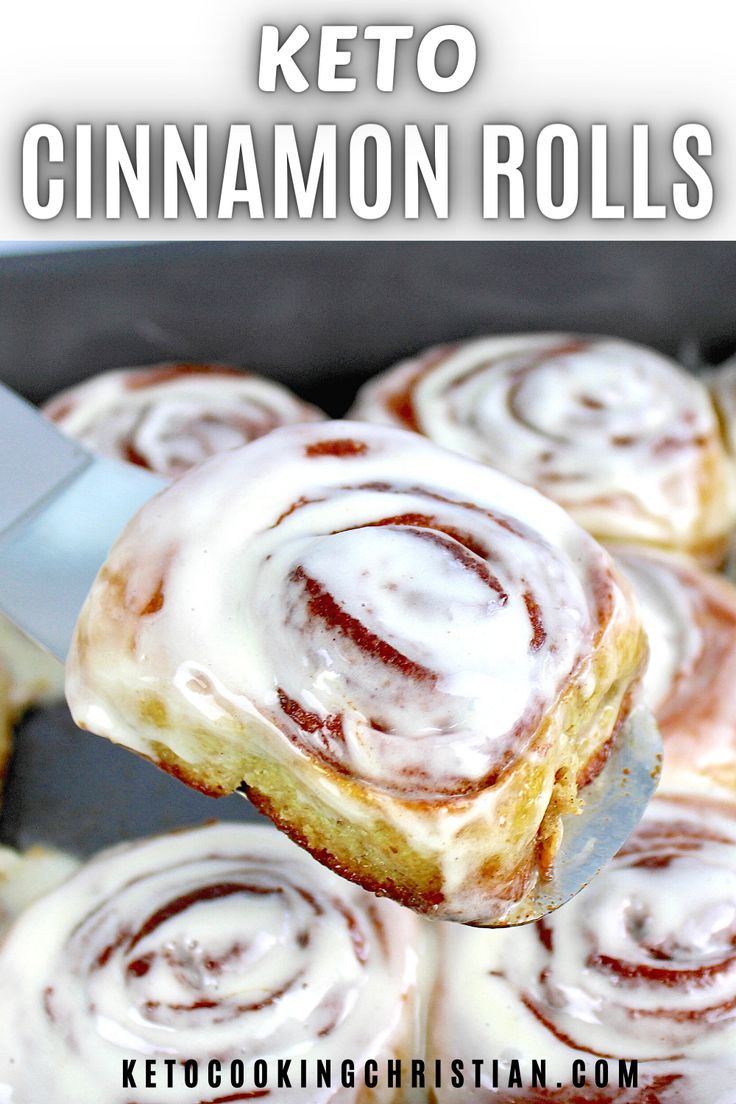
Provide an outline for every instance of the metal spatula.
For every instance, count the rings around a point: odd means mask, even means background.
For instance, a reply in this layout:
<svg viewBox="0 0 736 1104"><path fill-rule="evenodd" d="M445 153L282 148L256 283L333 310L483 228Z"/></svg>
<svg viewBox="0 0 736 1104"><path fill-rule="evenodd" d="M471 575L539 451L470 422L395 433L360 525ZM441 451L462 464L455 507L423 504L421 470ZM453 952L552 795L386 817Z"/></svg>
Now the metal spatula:
<svg viewBox="0 0 736 1104"><path fill-rule="evenodd" d="M66 438L32 406L0 384L0 607L24 632L57 657L65 660L79 610L111 544L140 506L166 485L165 481L142 468L94 456L78 444Z"/></svg>
<svg viewBox="0 0 736 1104"><path fill-rule="evenodd" d="M515 926L536 920L568 901L587 885L613 857L638 824L657 786L661 769L662 743L658 728L650 711L641 705L634 709L618 734L611 756L597 778L579 793L585 804L581 815L563 817L564 832L561 847L555 859L552 877L547 881L541 881L533 892L507 915L500 926Z"/></svg>
<svg viewBox="0 0 736 1104"><path fill-rule="evenodd" d="M80 607L113 541L139 507L166 484L142 468L96 457L64 437L30 405L0 384L0 608L25 632L61 660L66 656ZM560 906L583 888L613 856L634 829L656 787L661 753L661 740L650 714L641 707L630 716L603 771L583 793L586 805L581 816L565 818L563 843L555 861L553 880L542 883L532 895L516 906L500 927L533 921Z"/></svg>

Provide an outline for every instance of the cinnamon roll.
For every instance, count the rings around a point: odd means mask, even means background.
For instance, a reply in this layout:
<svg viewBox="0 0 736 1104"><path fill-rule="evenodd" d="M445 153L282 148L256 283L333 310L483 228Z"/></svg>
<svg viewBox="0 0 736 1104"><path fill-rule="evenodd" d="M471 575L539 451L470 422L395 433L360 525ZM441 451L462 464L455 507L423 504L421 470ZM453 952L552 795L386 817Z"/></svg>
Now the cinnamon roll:
<svg viewBox="0 0 736 1104"><path fill-rule="evenodd" d="M52 848L35 846L22 853L10 847L0 845L0 938L12 921L34 901L49 892L72 874L79 864L72 856Z"/></svg>
<svg viewBox="0 0 736 1104"><path fill-rule="evenodd" d="M632 584L639 604L650 647L650 659L644 679L644 693L656 717L664 741L663 786L689 784L688 776L692 771L722 786L736 789L736 712L732 696L736 682L736 587L722 576L704 572L682 558L641 550L627 549L616 556L617 562Z"/></svg>
<svg viewBox="0 0 736 1104"><path fill-rule="evenodd" d="M559 334L483 338L433 350L388 370L362 388L351 415L357 418L414 429L440 444L495 467L531 485L563 505L583 526L600 539L630 541L686 552L713 566L723 559L734 518L733 474L720 438L716 416L706 387L674 362L652 350L620 340Z"/></svg>
<svg viewBox="0 0 736 1104"><path fill-rule="evenodd" d="M90 861L60 888L23 912L0 946L0 1098L23 1104L128 1104L131 1100L156 1104L198 1104L263 1098L274 1104L398 1100L383 1071L388 1059L413 1052L417 957L415 917L391 902L379 901L329 872L270 827L222 824L184 831L115 848ZM361 1069L373 1059L382 1075L375 1090L364 1088ZM332 1087L318 1086L317 1063L333 1063ZM355 1088L340 1086L344 1062L355 1063ZM156 1073L156 1087L143 1087L147 1059ZM124 1061L136 1087L122 1085ZM280 1062L291 1086L276 1084Z"/></svg>
<svg viewBox="0 0 736 1104"><path fill-rule="evenodd" d="M44 404L43 411L61 430L101 455L143 466L171 479L213 453L247 443L281 425L323 419L326 415L272 380L225 366L190 363L166 363L150 367L130 368L104 372L60 393ZM20 634L7 619L0 615L0 668L6 668L6 678L0 670L0 787L11 754L13 721L30 705L51 701L63 695L63 667Z"/></svg>
<svg viewBox="0 0 736 1104"><path fill-rule="evenodd" d="M480 924L501 919L551 864L560 838L560 815L580 808L578 790L600 770L617 729L631 709L646 646L631 594L606 553L555 504L503 475L399 430L344 422L282 428L239 450L218 455L186 475L145 506L116 544L82 611L67 667L67 695L77 724L128 746L200 790L217 796L239 787L286 832L341 874L430 915Z"/></svg>
<svg viewBox="0 0 736 1104"><path fill-rule="evenodd" d="M44 413L65 432L97 453L143 466L165 477L174 478L212 454L247 443L281 425L322 419L326 416L315 407L297 398L286 387L266 378L225 366L190 363L168 363L153 366L106 371L58 394L43 407Z"/></svg>
<svg viewBox="0 0 736 1104"><path fill-rule="evenodd" d="M0 661L0 801L2 797L7 773L12 753L13 743L13 715L10 703L10 684L8 674Z"/></svg>
<svg viewBox="0 0 736 1104"><path fill-rule="evenodd" d="M468 1079L462 1093L441 1087L434 1099L441 1103L458 1100L501 1104L624 1101L628 1104L723 1104L732 1099L736 1065L736 805L701 799L657 797L639 827L608 868L564 908L529 927L488 933L447 925L442 934L441 968L430 1014L430 1056L463 1060ZM638 1060L638 1087L618 1087L618 1060ZM546 1083L532 1090L532 1058L546 1061ZM593 1079L597 1059L606 1059L611 1083L597 1088ZM497 1058L497 1072L487 1060L479 1086L475 1088L471 1059ZM574 1061L583 1061L588 1076L583 1091L571 1085ZM512 1073L518 1073L524 1088L508 1088Z"/></svg>
<svg viewBox="0 0 736 1104"><path fill-rule="evenodd" d="M44 404L43 411L61 430L101 455L143 466L171 479L213 453L241 445L281 425L323 419L326 415L274 381L229 367L192 363L168 363L153 366L106 371L60 393ZM0 793L12 750L12 725L28 706L63 697L63 666L20 634L7 619L0 615Z"/></svg>

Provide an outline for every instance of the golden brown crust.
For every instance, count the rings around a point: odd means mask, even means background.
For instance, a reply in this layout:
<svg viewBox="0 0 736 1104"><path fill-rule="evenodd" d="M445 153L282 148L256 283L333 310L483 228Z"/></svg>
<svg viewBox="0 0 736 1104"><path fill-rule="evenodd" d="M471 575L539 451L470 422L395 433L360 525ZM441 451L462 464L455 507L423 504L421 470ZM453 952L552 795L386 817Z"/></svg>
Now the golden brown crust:
<svg viewBox="0 0 736 1104"><path fill-rule="evenodd" d="M176 730L187 721L170 716L162 699L151 693L140 700L140 723L160 729L162 738L152 744L151 761L195 789L217 798L239 789L284 832L326 866L366 888L434 918L455 918L453 902L446 899L441 857L413 848L397 821L389 818L367 790L345 774L302 758L288 765L260 752L246 729L241 727L238 740L222 741L222 731L197 733L202 758L193 765L178 757L165 742L166 729ZM604 763L613 738L629 712L646 658L646 638L634 622L614 641L608 639L591 660L598 691L585 701L580 685L568 687L554 711L546 716L526 755L497 781L505 790L495 815L513 826L496 847L487 838L489 824L485 817L471 818L460 832L469 846L483 846L487 855L470 876L479 891L501 902L518 900L539 872L549 873L560 841L560 817L581 810L586 787ZM409 814L431 817L469 810L473 798L446 802L400 802ZM539 796L552 774L553 782L541 825L534 829ZM557 746L559 767L552 769L547 752L551 745ZM320 791L339 792L341 805L320 798ZM321 776L323 787L315 786L315 775Z"/></svg>

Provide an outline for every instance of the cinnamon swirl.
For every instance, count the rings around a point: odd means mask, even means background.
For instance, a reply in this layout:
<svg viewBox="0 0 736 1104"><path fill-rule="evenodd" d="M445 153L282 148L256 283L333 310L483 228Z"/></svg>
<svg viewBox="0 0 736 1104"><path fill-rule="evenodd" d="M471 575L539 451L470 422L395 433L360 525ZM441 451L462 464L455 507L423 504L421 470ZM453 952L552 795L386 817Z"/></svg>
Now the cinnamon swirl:
<svg viewBox="0 0 736 1104"><path fill-rule="evenodd" d="M100 454L144 466L167 478L173 478L214 453L247 443L282 425L323 419L325 414L297 397L285 387L266 378L225 366L190 363L166 363L150 367L130 368L104 372L56 395L42 409L66 433Z"/></svg>
<svg viewBox="0 0 736 1104"><path fill-rule="evenodd" d="M383 1078L373 1092L356 1079L356 1088L317 1085L317 1060L352 1061L358 1069L369 1058L381 1063L416 1049L413 1028L417 968L416 919L393 903L379 900L330 873L271 827L220 824L192 829L115 848L88 862L67 882L21 915L0 945L0 1098L22 1104L124 1104L190 1104L267 1099L271 1104L394 1101L400 1096ZM136 1087L123 1088L122 1061L134 1062ZM156 1087L142 1087L146 1059L158 1070ZM276 1086L278 1061L286 1062L291 1087ZM212 1062L220 1066L221 1088L204 1083ZM268 1086L256 1069L256 1059L267 1064ZM198 1085L191 1084L191 1065L198 1071ZM301 1063L306 1067L306 1085L301 1086Z"/></svg>
<svg viewBox="0 0 736 1104"><path fill-rule="evenodd" d="M644 679L644 692L655 715L664 741L663 785L691 785L689 777L692 771L718 784L736 790L736 710L731 699L736 681L736 587L722 576L704 572L682 558L644 550L626 549L616 556L617 562L632 584L638 600L650 648L650 659Z"/></svg>
<svg viewBox="0 0 736 1104"><path fill-rule="evenodd" d="M537 488L569 510L577 521L601 540L624 540L683 551L713 566L723 559L734 518L733 476L719 433L716 416L706 387L674 362L652 350L620 340L559 334L483 338L433 350L388 370L363 388L352 411L355 418L412 428L444 446L491 465Z"/></svg>
<svg viewBox="0 0 736 1104"><path fill-rule="evenodd" d="M555 504L499 473L396 429L336 422L283 428L239 450L218 455L185 476L144 507L112 550L81 614L67 669L67 694L76 722L135 750L207 794L225 794L245 783L250 799L315 856L349 878L431 915L484 924L502 918L553 860L560 836L560 815L580 808L578 790L599 770L616 729L629 712L645 652L644 636L629 592L606 553Z"/></svg>
<svg viewBox="0 0 736 1104"><path fill-rule="evenodd" d="M59 428L97 453L145 467L172 479L213 453L243 444L287 423L313 421L326 417L321 411L297 398L287 388L265 378L224 366L189 363L169 363L146 367L106 371L60 393L44 404L43 411ZM20 634L7 619L0 615L0 788L12 752L12 725L27 707L63 696L63 667Z"/></svg>
<svg viewBox="0 0 736 1104"><path fill-rule="evenodd" d="M442 934L441 967L430 1017L430 1056L466 1058L496 1056L502 1064L518 1060L525 1089L493 1088L489 1072L480 1088L468 1084L461 1094L441 1088L434 1099L442 1104L459 1099L490 1104L619 1101L629 1104L723 1104L732 1099L736 1069L736 805L700 799L656 797L640 826L605 872L563 908L530 927L487 933L447 924ZM638 1088L596 1087L590 1075L583 1091L570 1087L573 1060L582 1059L592 1074L596 1058L638 1060ZM531 1090L531 1057L546 1060L547 1085Z"/></svg>

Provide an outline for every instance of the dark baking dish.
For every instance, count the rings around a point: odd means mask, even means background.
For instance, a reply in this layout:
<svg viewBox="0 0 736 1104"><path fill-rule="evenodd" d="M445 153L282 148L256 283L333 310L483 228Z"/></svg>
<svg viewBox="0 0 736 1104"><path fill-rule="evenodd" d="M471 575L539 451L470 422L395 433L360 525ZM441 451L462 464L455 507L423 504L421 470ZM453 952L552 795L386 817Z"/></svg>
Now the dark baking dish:
<svg viewBox="0 0 736 1104"><path fill-rule="evenodd" d="M560 329L621 335L678 356L693 369L731 354L736 347L736 245L728 243L429 243L219 243L130 246L0 259L0 378L35 401L102 369L175 358L221 360L253 368L281 380L334 415L343 414L361 381L400 357L434 342L488 332ZM76 729L63 705L31 712L21 724L0 825L0 840L20 846L44 841L85 855L122 839L213 818L256 819L258 814L238 796L216 801L197 794L123 750Z"/></svg>

